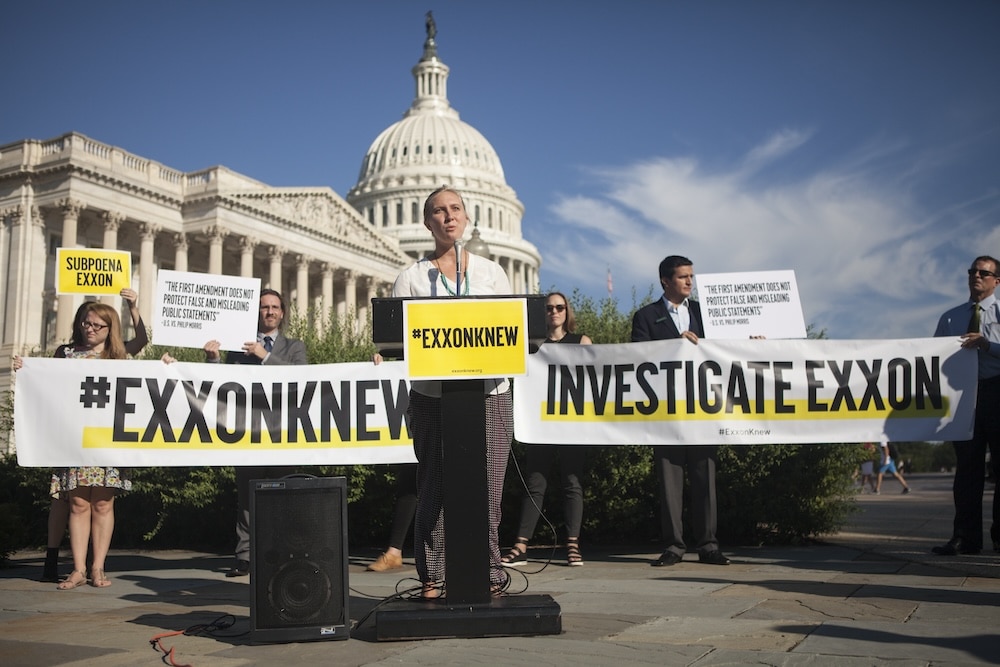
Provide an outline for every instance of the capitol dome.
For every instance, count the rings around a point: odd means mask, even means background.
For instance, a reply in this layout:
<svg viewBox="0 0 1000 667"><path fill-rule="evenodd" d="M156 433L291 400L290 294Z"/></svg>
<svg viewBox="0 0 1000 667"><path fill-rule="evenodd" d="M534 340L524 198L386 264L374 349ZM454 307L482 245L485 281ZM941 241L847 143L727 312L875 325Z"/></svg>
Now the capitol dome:
<svg viewBox="0 0 1000 667"><path fill-rule="evenodd" d="M388 127L373 141L364 158L357 182L345 199L383 233L398 239L401 249L415 259L433 250L433 240L423 225L422 208L424 200L431 191L443 185L454 187L463 194L470 218L489 250L489 257L505 268L515 293L534 293L538 291L538 271L541 259L537 249L522 237L520 227L525 208L506 181L500 157L487 139L475 128L461 120L457 111L450 106L447 95L448 67L438 58L433 19L429 17L423 55L412 71L416 84L416 96L401 120Z"/></svg>

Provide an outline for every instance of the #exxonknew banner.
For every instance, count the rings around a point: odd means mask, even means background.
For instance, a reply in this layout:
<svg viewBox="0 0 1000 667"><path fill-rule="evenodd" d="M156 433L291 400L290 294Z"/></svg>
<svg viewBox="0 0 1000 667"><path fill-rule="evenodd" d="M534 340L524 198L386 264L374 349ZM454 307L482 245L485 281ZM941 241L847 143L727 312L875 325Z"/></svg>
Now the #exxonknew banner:
<svg viewBox="0 0 1000 667"><path fill-rule="evenodd" d="M82 360L26 358L15 382L15 433L19 465L33 466L117 465L126 466L264 465L415 462L406 419L409 388L403 362L278 366L114 360Z"/></svg>

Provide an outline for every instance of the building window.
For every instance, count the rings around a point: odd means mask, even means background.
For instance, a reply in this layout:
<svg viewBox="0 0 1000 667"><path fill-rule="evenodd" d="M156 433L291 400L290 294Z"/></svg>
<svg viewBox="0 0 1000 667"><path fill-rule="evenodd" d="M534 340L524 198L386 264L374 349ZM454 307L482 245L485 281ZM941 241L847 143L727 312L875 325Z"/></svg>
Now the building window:
<svg viewBox="0 0 1000 667"><path fill-rule="evenodd" d="M411 209L411 220L413 224L420 224L420 217L419 204L415 201L413 201Z"/></svg>
<svg viewBox="0 0 1000 667"><path fill-rule="evenodd" d="M403 206L402 202L398 202L396 208L396 225L403 225Z"/></svg>

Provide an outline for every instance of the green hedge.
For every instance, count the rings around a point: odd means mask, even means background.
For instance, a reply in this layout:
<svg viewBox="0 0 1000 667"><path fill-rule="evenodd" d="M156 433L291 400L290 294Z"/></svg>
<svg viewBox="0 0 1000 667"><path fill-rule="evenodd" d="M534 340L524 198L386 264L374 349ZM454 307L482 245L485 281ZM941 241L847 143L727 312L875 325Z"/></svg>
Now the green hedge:
<svg viewBox="0 0 1000 667"><path fill-rule="evenodd" d="M864 454L858 445L720 447L718 482L719 536L724 546L803 541L838 530L853 507L854 485L852 476ZM228 552L234 544L235 481L233 467L172 467L133 470L134 490L117 500L115 548L186 548ZM582 540L590 543L623 544L659 543L658 499L649 446L589 447L585 480L585 513ZM13 457L0 457L0 557L22 548L45 546L49 470L18 467ZM347 477L349 490L349 539L353 547L384 548L393 510L393 480L387 466L310 466L304 472ZM369 331L352 332L331 319L320 335L301 318L292 317L287 335L305 340L311 364L369 360L374 349ZM622 313L613 299L596 302L574 292L578 329L600 344L628 341L632 310ZM501 537L506 544L512 540L521 500L521 481L512 463L507 476ZM200 350L152 347L142 357L153 360L168 351L181 360L196 361L204 358ZM552 484L544 510L558 528L562 521L558 484ZM9 397L0 411L0 423L10 418ZM514 442L514 457L523 462L523 445ZM540 524L534 541L545 541L544 524Z"/></svg>

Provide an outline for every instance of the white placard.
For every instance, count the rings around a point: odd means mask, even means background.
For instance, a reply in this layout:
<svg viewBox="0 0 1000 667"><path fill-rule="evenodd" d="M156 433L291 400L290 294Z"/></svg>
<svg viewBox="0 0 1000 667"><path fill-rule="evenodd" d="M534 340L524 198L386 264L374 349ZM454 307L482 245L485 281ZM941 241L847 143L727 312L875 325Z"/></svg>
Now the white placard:
<svg viewBox="0 0 1000 667"><path fill-rule="evenodd" d="M260 279L201 273L159 270L152 327L154 343L158 345L202 348L209 340L219 340L223 350L241 350L244 343L255 339L258 326Z"/></svg>
<svg viewBox="0 0 1000 667"><path fill-rule="evenodd" d="M771 339L783 339L806 338L806 330L794 272L790 270L731 273L699 274L695 278L706 338L735 340L761 336Z"/></svg>

